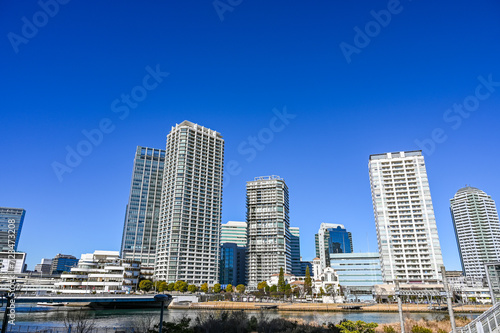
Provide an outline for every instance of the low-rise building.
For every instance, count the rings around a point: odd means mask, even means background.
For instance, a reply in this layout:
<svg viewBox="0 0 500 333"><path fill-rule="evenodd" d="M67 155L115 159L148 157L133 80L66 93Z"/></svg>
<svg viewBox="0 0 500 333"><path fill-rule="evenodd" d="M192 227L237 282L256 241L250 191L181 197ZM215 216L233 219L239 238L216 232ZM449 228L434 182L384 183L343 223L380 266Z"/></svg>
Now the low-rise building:
<svg viewBox="0 0 500 333"><path fill-rule="evenodd" d="M141 270L141 265L140 261L136 261L124 259L119 259L119 251L95 251L94 253L88 254L82 254L81 258L78 263L77 267L72 268L70 272L61 274L61 281L55 284L58 292L65 293L124 293L136 290Z"/></svg>
<svg viewBox="0 0 500 333"><path fill-rule="evenodd" d="M354 301L373 301L373 288L376 284L383 284L379 253L332 253L330 256L330 265L338 275L339 282L343 289L346 299Z"/></svg>
<svg viewBox="0 0 500 333"><path fill-rule="evenodd" d="M26 253L20 252L0 252L0 273L8 274L12 274L23 273L25 268Z"/></svg>

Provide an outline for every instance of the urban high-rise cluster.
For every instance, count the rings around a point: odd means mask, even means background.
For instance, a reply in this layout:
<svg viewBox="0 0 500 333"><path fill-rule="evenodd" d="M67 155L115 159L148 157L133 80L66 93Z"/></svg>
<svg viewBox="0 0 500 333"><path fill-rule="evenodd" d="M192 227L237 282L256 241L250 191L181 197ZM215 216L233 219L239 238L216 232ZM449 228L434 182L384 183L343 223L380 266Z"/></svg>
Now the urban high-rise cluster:
<svg viewBox="0 0 500 333"><path fill-rule="evenodd" d="M246 183L246 221L232 221L222 224L222 204L225 141L219 132L188 121L174 125L168 135L165 149L138 146L135 153L129 199L127 204L120 252L102 251L82 255L80 261L73 255L57 254L53 259L43 259L35 268L35 272L46 276L60 275L63 280L57 284L66 292L82 291L83 286L92 286L91 275L79 274L92 264L108 278L109 285L99 287L102 291L129 290L135 286L141 277L169 283L181 280L198 286L202 284L243 285L254 291L261 282L275 283L281 268L289 282L302 286L308 271L313 277L313 286L318 290L342 286L345 294L360 299L371 299L375 285L399 283L416 284L433 284L442 282L441 269L443 261L425 161L421 151L404 151L370 155L368 167L379 252L355 253L350 225L335 223L321 223L315 237L316 259L303 261L301 255L301 230L290 223L289 189L284 179L277 175L257 177ZM500 222L494 200L484 192L474 187L467 186L457 191L450 201L450 208L464 276L476 285L490 277L498 278L500 271ZM0 207L0 266L2 273L20 273L25 271L26 254L17 250L25 213L24 209ZM117 271L128 273L126 278L115 277Z"/></svg>

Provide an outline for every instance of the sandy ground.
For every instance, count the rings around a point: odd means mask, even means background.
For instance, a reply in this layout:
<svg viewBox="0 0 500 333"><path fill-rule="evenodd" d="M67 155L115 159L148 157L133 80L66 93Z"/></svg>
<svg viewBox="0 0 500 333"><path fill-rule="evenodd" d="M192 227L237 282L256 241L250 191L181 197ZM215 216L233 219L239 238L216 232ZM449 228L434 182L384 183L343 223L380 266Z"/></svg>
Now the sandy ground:
<svg viewBox="0 0 500 333"><path fill-rule="evenodd" d="M397 304L380 304L368 306L363 306L361 310L347 310L341 307L349 304L334 304L312 303L267 303L225 302L214 302L196 303L189 305L170 304L169 308L176 309L206 309L229 310L253 310L258 309L262 306L274 306L278 305L278 310L289 311L336 311L341 312L350 311L373 312L398 312L398 308ZM481 313L489 309L490 305L469 305L465 306L454 307L455 313ZM437 312L448 313L448 311L442 311L430 310L426 304L404 304L402 309L406 312Z"/></svg>

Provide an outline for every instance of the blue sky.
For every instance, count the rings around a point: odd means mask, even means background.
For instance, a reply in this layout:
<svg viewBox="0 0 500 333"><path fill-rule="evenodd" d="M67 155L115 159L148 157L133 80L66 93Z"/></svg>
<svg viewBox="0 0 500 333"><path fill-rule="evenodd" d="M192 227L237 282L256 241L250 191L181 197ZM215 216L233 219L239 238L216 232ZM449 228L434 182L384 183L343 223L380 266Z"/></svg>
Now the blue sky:
<svg viewBox="0 0 500 333"><path fill-rule="evenodd" d="M186 119L221 132L226 141L226 165L238 165L224 187L223 220L245 220L245 183L257 176L275 174L285 178L290 190L291 225L301 227L301 253L307 261L314 257L314 235L321 222L343 223L353 234L355 252L377 250L367 165L369 154L424 148L440 239L447 269L461 269L449 211L449 199L465 184L476 186L500 201L499 163L500 77L500 4L496 1L438 3L425 0L403 1L319 1L313 2L220 0L215 8L212 1L135 1L111 2L67 0L41 2L50 14L43 14L40 2L11 0L0 3L0 149L0 206L25 208L27 212L18 250L26 251L30 270L44 257L51 258L58 253L79 254L100 250L119 250L136 145L164 148L170 127ZM280 132L268 131L275 112L290 114L286 127L276 122ZM256 154L241 153L259 133L262 141ZM68 149L81 150L86 156L66 162ZM94 133L94 144L86 146L84 133ZM465 103L468 108L455 112L452 106Z"/></svg>

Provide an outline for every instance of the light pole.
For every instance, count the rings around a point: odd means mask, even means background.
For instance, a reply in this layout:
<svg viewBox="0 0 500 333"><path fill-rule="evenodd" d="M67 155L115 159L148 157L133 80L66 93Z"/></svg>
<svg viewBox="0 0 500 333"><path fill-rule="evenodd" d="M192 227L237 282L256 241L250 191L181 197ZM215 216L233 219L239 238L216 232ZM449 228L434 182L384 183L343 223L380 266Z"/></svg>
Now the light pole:
<svg viewBox="0 0 500 333"><path fill-rule="evenodd" d="M169 301L172 297L172 296L164 294L159 294L154 296L155 301L160 302L161 302L160 322L159 325L159 333L162 333L163 323L164 305L165 301Z"/></svg>

